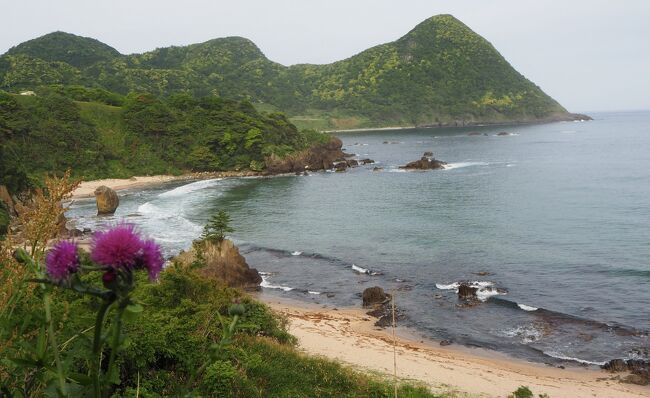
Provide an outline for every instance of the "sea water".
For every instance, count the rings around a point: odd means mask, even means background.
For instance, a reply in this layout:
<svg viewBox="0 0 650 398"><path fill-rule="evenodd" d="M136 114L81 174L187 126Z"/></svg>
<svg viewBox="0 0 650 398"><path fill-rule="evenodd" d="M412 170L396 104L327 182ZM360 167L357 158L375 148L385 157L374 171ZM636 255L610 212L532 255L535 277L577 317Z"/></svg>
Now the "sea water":
<svg viewBox="0 0 650 398"><path fill-rule="evenodd" d="M498 350L536 361L567 360L596 365L613 358L648 358L650 310L650 112L593 114L595 121L554 123L541 125L355 132L341 135L346 152L377 162L340 173L320 172L304 176L205 180L121 193L121 204L115 216L96 218L93 200L76 200L69 213L80 227L99 228L124 219L163 244L167 256L189 247L211 215L220 209L229 212L235 231L232 235L250 265L262 271L266 293L333 306L359 306L362 289L377 285L393 292L407 324L427 337ZM398 167L421 157L426 150L449 164L445 170L405 171ZM462 305L455 294L460 281L477 286L480 300L473 306Z"/></svg>

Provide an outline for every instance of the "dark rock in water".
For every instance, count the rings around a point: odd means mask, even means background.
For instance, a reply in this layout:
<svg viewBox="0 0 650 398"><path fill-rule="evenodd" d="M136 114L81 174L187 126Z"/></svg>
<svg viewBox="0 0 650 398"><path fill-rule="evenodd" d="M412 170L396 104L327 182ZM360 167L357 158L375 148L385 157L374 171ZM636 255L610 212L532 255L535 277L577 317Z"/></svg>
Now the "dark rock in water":
<svg viewBox="0 0 650 398"><path fill-rule="evenodd" d="M350 158L356 156L355 154L345 153L343 153L343 157L346 158Z"/></svg>
<svg viewBox="0 0 650 398"><path fill-rule="evenodd" d="M357 160L353 159L348 159L346 162L348 167L355 167L359 165L359 162Z"/></svg>
<svg viewBox="0 0 650 398"><path fill-rule="evenodd" d="M374 166L373 171L380 171L384 169L381 167L375 167Z"/></svg>
<svg viewBox="0 0 650 398"><path fill-rule="evenodd" d="M423 156L426 157L433 157L433 153L431 151L427 151L425 152L424 152Z"/></svg>
<svg viewBox="0 0 650 398"><path fill-rule="evenodd" d="M348 165L346 161L339 161L333 164L333 168L335 171L340 172L345 171L348 167Z"/></svg>
<svg viewBox="0 0 650 398"><path fill-rule="evenodd" d="M512 135L508 132L501 132L497 133L497 136L507 136Z"/></svg>
<svg viewBox="0 0 650 398"><path fill-rule="evenodd" d="M481 271L474 273L475 275L480 276L486 276L491 275L491 273L486 271Z"/></svg>
<svg viewBox="0 0 650 398"><path fill-rule="evenodd" d="M109 187L103 185L94 190L94 194L96 198L97 207L98 215L110 215L114 214L119 204L119 198L117 194L114 190Z"/></svg>
<svg viewBox="0 0 650 398"><path fill-rule="evenodd" d="M362 302L364 307L371 307L386 304L390 300L391 296L388 294L386 294L382 288L377 286L367 288L363 291L362 296Z"/></svg>
<svg viewBox="0 0 650 398"><path fill-rule="evenodd" d="M439 342L440 346L448 346L454 343L450 340L443 340Z"/></svg>
<svg viewBox="0 0 650 398"><path fill-rule="evenodd" d="M469 286L468 284L463 283L459 285L458 292L458 297L461 299L473 299L477 298L477 294L478 288Z"/></svg>
<svg viewBox="0 0 650 398"><path fill-rule="evenodd" d="M426 155L426 154L431 152L425 152L425 154L420 160L411 162L404 166L400 166L401 169L416 169L423 170L440 169L444 169L445 162L437 160L433 158Z"/></svg>
<svg viewBox="0 0 650 398"><path fill-rule="evenodd" d="M363 159L361 159L360 158L359 163L363 165L375 163L375 161L371 159L367 158Z"/></svg>

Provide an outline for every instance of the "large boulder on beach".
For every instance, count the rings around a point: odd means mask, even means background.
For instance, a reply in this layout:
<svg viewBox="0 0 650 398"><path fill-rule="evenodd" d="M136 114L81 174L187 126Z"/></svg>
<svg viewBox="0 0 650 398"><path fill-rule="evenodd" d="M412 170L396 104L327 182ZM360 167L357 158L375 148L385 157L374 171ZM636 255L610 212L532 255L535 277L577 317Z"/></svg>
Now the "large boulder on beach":
<svg viewBox="0 0 650 398"><path fill-rule="evenodd" d="M96 198L97 207L98 215L109 215L114 214L116 210L119 205L119 198L116 192L112 188L102 185L95 189L94 194Z"/></svg>
<svg viewBox="0 0 650 398"><path fill-rule="evenodd" d="M374 287L366 288L362 294L362 301L364 307L371 307L386 304L390 299L390 295L385 293L381 287L376 286Z"/></svg>
<svg viewBox="0 0 650 398"><path fill-rule="evenodd" d="M174 259L174 263L189 267L197 263L202 265L198 268L198 272L207 278L212 278L217 280L229 287L243 288L249 290L258 289L262 279L258 271L254 268L250 268L245 259L240 253L236 245L228 239L224 239L220 242L213 242L205 241L195 244L191 250L180 254Z"/></svg>
<svg viewBox="0 0 650 398"><path fill-rule="evenodd" d="M424 170L440 169L444 169L445 162L436 159L431 156L429 152L425 152L424 156L422 156L420 160L414 161L409 163L404 166L400 166L401 169Z"/></svg>

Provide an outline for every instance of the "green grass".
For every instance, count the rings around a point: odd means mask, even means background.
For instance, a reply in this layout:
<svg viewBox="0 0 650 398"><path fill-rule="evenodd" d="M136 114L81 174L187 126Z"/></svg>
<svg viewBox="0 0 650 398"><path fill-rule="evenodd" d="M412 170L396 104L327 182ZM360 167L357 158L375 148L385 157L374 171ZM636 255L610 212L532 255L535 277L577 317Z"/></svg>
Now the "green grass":
<svg viewBox="0 0 650 398"><path fill-rule="evenodd" d="M351 397L388 398L393 396L392 380L373 374L365 374L328 359L306 355L295 348L295 338L288 333L285 320L264 305L239 291L223 287L217 282L198 275L195 270L176 267L171 267L163 272L158 283L150 284L142 274L134 297L145 307L143 313L136 319L129 319L125 324L126 344L118 358L120 382L113 392L112 397L134 397L137 389L141 398L177 395L192 371L209 361L209 366L192 387L195 396L244 398L265 397L289 398L294 397ZM61 353L62 359L71 370L83 374L89 372L83 351L88 345L97 304L94 299L82 298L70 293L57 290L53 296L53 315L57 325L58 341L71 341ZM226 310L236 296L245 304L246 311L240 321L241 328L231 345L218 351L216 358L210 357L209 348L222 334L216 313L220 313L228 325L230 320ZM21 330L22 336L35 336L36 319L42 313L41 298L26 295L19 303L12 318L14 324L3 324L7 331ZM0 373L10 377L2 381L15 388L23 385L26 376L31 369L25 370L6 361L0 361ZM399 386L399 397L424 398L435 397L425 387L404 383ZM22 357L22 345L15 344L2 352L5 357ZM3 339L11 336L0 332L0 347L7 347ZM30 376L37 382L47 374L37 373ZM43 386L33 394L40 397Z"/></svg>

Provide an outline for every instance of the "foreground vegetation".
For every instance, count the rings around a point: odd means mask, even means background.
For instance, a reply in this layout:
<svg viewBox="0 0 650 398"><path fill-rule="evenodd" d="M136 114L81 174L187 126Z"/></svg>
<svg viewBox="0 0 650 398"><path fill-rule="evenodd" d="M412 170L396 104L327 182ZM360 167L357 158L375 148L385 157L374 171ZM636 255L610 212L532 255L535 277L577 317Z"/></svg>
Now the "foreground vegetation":
<svg viewBox="0 0 650 398"><path fill-rule="evenodd" d="M124 225L97 236L90 255L78 252L73 244L62 242L48 252L44 243L55 234L57 217L65 210L58 205L76 185L65 178L46 180L47 189L36 196L28 213L20 219L28 252L11 256L16 243L11 236L2 244L0 254L0 395L15 397L47 396L140 397L182 396L241 397L393 397L393 385L376 377L361 374L332 361L307 356L295 350L295 339L287 332L285 321L264 305L240 291L222 286L219 281L198 275L204 264L199 260L188 266L173 264L160 273L160 255L154 242L142 240ZM399 385L399 397L432 397L425 389L409 385ZM225 231L216 220L217 233Z"/></svg>
<svg viewBox="0 0 650 398"><path fill-rule="evenodd" d="M300 125L323 129L394 125L434 125L439 123L533 121L566 116L566 110L513 68L490 43L450 15L439 15L424 21L399 40L371 48L347 59L325 65L297 65L286 67L271 61L249 40L238 37L221 38L187 46L161 48L141 54L123 55L107 45L93 39L57 32L17 45L0 58L0 89L16 92L54 84L87 86L124 94L145 91L161 97L182 92L196 96L217 95L223 97L249 100L261 109L279 109L293 116Z"/></svg>

